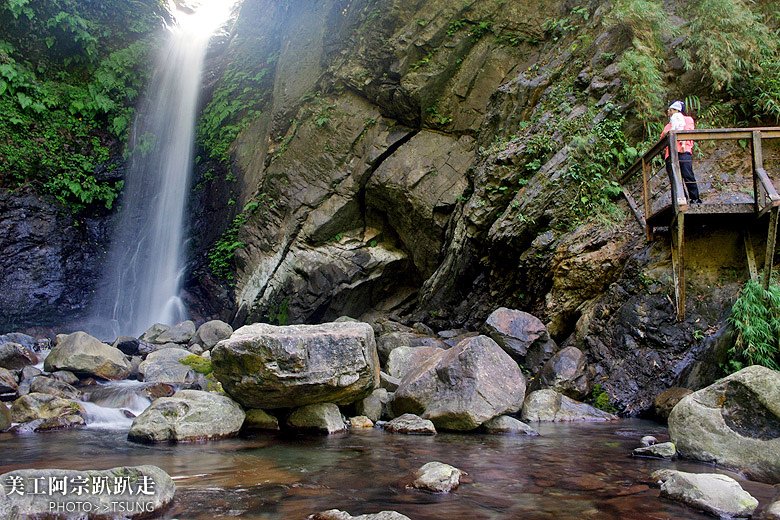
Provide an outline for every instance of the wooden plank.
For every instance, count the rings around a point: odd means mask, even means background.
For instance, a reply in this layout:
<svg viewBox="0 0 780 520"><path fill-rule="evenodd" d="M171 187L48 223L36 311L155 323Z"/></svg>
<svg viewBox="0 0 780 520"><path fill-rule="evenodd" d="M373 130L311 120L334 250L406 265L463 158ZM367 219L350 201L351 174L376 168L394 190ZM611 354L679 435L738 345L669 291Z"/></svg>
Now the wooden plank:
<svg viewBox="0 0 780 520"><path fill-rule="evenodd" d="M751 238L750 233L748 229L746 229L743 234L744 245L745 249L750 276L753 281L758 280L758 274L755 257L754 251Z"/></svg>
<svg viewBox="0 0 780 520"><path fill-rule="evenodd" d="M764 276L763 285L764 289L768 289L771 279L771 274L776 243L778 223L778 213L780 209L780 208L774 206L770 214L770 220L768 228L764 267Z"/></svg>
<svg viewBox="0 0 780 520"><path fill-rule="evenodd" d="M684 265L684 213L678 213L675 218L672 227L672 265L675 294L676 317L679 322L685 320L685 288Z"/></svg>
<svg viewBox="0 0 780 520"><path fill-rule="evenodd" d="M650 215L651 209L650 204L649 181L648 173L651 166L643 159L641 161L642 166L643 186L643 194L642 192L644 207L644 215L646 236L648 241L652 241L653 236L651 226L648 225L646 219Z"/></svg>

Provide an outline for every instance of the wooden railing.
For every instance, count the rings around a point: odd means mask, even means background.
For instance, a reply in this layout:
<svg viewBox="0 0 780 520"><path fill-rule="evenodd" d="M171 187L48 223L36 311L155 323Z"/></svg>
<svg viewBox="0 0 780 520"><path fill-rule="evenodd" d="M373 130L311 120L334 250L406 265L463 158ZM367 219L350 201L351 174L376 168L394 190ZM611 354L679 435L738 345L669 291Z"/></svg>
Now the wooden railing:
<svg viewBox="0 0 780 520"><path fill-rule="evenodd" d="M660 156L664 164L662 154L668 148L672 173L668 177L668 184L657 183L671 194L671 211L667 223L671 236L673 273L678 320L684 319L685 313L684 253L684 215L690 211L680 167L677 146L677 141L701 141L744 140L750 143L753 184L753 212L758 218L770 213L767 235L763 285L768 288L773 262L780 209L780 197L764 167L762 140L780 138L780 127L765 128L725 129L708 129L671 132L660 140L628 169L621 178L624 194L638 222L645 230L649 240L653 239L653 225L650 219L660 214L665 221L669 203L654 213L653 200L658 193L652 193L653 180L666 170L665 166L655 171L652 163ZM635 199L625 187L640 171L642 175L642 211L638 206ZM751 276L757 277L749 236L745 244ZM727 214L727 204L717 205L711 210L701 211L698 207L696 213L716 214L721 211ZM742 204L749 211L750 205Z"/></svg>

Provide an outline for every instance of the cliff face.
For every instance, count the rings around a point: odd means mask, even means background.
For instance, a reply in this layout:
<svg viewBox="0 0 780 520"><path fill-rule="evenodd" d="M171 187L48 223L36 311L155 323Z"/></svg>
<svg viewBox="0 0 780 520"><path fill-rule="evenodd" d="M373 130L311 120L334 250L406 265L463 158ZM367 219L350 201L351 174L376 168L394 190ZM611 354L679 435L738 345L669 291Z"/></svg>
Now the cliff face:
<svg viewBox="0 0 780 520"><path fill-rule="evenodd" d="M604 25L605 5L573 6L567 2L439 1L372 1L278 2L246 0L223 59L235 59L251 41L254 55L268 68L262 106L231 147L234 171L238 171L241 215L234 287L216 297L214 277L205 275L191 285L234 307L234 325L258 321L291 323L327 321L341 315L364 316L388 314L442 328L457 326L479 327L487 314L500 305L524 309L543 317L559 345L576 345L587 353L597 379L626 414L637 414L651 407L654 395L673 384L703 385L718 372L713 353L723 332L717 332L745 269L732 259L730 277L721 276L714 291L711 277L691 274L692 289L708 296L692 299L686 323L674 322L669 244L664 238L649 244L609 181L632 156L615 134L621 126L639 131L637 123L622 124L628 108L620 98L621 83L614 59L630 45L625 35ZM571 164L590 156L605 169L594 182Z"/></svg>

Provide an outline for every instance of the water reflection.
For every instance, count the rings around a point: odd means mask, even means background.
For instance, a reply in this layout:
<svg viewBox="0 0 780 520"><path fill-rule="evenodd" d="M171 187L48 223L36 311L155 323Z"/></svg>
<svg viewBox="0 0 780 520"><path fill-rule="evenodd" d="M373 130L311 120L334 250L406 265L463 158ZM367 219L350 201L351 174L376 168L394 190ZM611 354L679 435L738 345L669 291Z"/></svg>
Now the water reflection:
<svg viewBox="0 0 780 520"><path fill-rule="evenodd" d="M394 509L416 520L448 518L470 519L654 519L709 518L692 510L658 498L658 490L651 486L649 475L656 469L668 467L697 472L713 472L712 467L688 462L668 462L628 457L643 435L651 434L664 441L667 431L654 423L633 420L610 424L540 425L541 437L440 434L434 437L391 435L376 429L329 437L267 435L202 444L144 446L127 442L121 432L74 431L24 436L0 435L1 472L23 467L106 468L121 465L157 464L177 480L176 504L162 518L189 519L236 518L274 520L303 519L314 512L337 507L354 515ZM469 473L460 488L450 495L436 495L406 488L412 472L432 459L451 464ZM764 504L772 498L774 491L770 486L744 481L743 486Z"/></svg>

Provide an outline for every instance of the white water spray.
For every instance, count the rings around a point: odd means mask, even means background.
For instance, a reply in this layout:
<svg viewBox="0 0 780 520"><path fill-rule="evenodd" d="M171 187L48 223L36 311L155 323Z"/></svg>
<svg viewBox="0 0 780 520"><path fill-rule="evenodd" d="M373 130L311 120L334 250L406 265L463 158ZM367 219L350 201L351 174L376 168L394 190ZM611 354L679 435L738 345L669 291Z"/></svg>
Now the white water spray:
<svg viewBox="0 0 780 520"><path fill-rule="evenodd" d="M185 269L184 232L186 221L186 205L189 193L196 114L202 69L209 38L228 18L235 0L205 0L190 13L176 12L177 24L170 29L168 40L159 57L143 103L139 106L129 143L131 155L126 173L119 220L110 251L103 281L95 301L92 320L94 333L106 337L120 335L138 335L156 322L174 324L186 319L186 311L180 297L180 292Z"/></svg>

